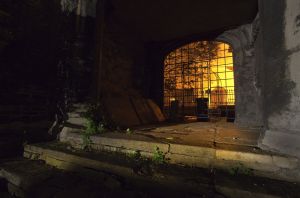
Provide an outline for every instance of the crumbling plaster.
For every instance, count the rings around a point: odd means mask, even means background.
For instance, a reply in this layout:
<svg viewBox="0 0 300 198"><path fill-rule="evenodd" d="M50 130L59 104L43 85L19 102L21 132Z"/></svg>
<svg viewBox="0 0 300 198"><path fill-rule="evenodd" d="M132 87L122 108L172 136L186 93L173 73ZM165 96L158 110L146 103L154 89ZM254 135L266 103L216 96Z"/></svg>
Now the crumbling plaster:
<svg viewBox="0 0 300 198"><path fill-rule="evenodd" d="M266 69L265 75L269 75L265 79L265 114L267 130L262 138L260 143L261 147L300 157L300 97L300 90L299 86L300 82L300 70L299 66L300 60L300 37L299 26L300 2L295 0L286 0L282 1L260 2L262 9L266 12L263 17L264 51L264 58L263 63Z"/></svg>
<svg viewBox="0 0 300 198"><path fill-rule="evenodd" d="M226 31L217 37L216 40L228 43L232 46L233 50L234 61L235 89L235 97L236 99L235 104L236 118L235 122L237 125L246 126L257 127L262 126L262 118L263 114L261 104L262 98L261 91L261 87L257 81L260 81L259 76L257 73L256 56L257 58L257 50L255 46L259 32L259 16L258 14L253 23L244 25L232 30Z"/></svg>

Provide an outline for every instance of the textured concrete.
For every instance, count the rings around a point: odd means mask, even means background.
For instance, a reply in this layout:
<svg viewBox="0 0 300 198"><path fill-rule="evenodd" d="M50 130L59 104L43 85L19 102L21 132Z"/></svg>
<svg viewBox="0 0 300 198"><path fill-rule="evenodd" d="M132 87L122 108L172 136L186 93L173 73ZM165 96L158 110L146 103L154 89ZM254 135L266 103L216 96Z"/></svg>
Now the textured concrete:
<svg viewBox="0 0 300 198"><path fill-rule="evenodd" d="M149 188L152 193L157 190L154 184L163 187L158 191L159 195L169 189L178 196L187 191L197 197L205 195L209 197L221 197L224 195L229 198L246 197L267 197L265 198L296 197L299 195L299 184L295 183L285 182L259 177L255 177L242 173L230 174L226 171L224 172L210 167L210 169L203 169L166 164L163 166L159 166L149 163L144 164L139 161L131 159L119 154L108 153L102 152L93 154L86 152L69 149L67 145L51 143L40 145L33 145L25 147L25 151L30 159L32 154L36 155L47 163L60 169L80 173L81 176L85 175L104 186L108 187L114 191L122 191L125 198L128 194L122 188L131 189L130 186L134 185L134 192L142 190L147 194ZM64 187L65 185L74 186L78 186L74 180L75 176L68 178L72 175L62 175L59 177L53 177L50 181L56 181L56 186ZM80 188L74 192L80 193L87 192ZM137 165L141 171L134 171ZM69 190L64 195L66 196L73 191ZM122 181L120 185L117 181ZM191 194L186 196L190 198ZM133 183L127 181L134 181ZM105 183L102 183L104 179Z"/></svg>
<svg viewBox="0 0 300 198"><path fill-rule="evenodd" d="M173 124L157 126L149 127L138 127L136 133L146 136L151 137L165 141L170 143L174 143L187 145L200 146L208 146L210 147L222 144L233 145L253 146L254 147L257 145L259 136L261 132L261 128L253 127L239 127L232 123L229 123L224 120L221 120L215 123L209 122L195 122L179 124Z"/></svg>
<svg viewBox="0 0 300 198"><path fill-rule="evenodd" d="M106 134L94 136L91 137L92 142L91 146L94 150L99 151L105 150L126 153L130 153L138 151L143 155L147 157L152 157L157 147L159 148L168 159L170 163L179 164L183 164L191 166L202 167L206 168L211 167L216 167L222 169L229 169L241 165L254 171L255 174L278 179L293 181L300 181L299 160L296 158L263 151L254 146L245 146L237 144L233 147L225 143L219 145L203 145L199 144L195 146L179 144L167 138L161 138L158 134L158 137L152 136L146 133L134 133L130 135L119 133L106 133ZM75 148L82 148L82 139L80 133L71 132L59 141L70 144Z"/></svg>
<svg viewBox="0 0 300 198"><path fill-rule="evenodd" d="M300 82L299 73L300 72L299 65L300 60L299 13L300 5L299 1L293 0L286 0L284 1L261 1L262 12L263 12L262 18L263 38L264 36L263 47L264 55L263 60L263 64L265 68L265 104L265 116L267 130L262 138L260 146L263 148L300 157L300 149L299 145L300 139L300 102L299 98L300 92L299 86Z"/></svg>
<svg viewBox="0 0 300 198"><path fill-rule="evenodd" d="M217 37L216 40L224 42L230 44L233 49L234 68L235 88L235 124L243 126L263 126L263 115L262 102L261 87L258 83L260 77L257 72L257 68L256 64L258 55L257 50L255 47L260 40L257 40L260 30L260 25L259 12L255 19L252 23L243 25L235 29L230 30L226 31Z"/></svg>

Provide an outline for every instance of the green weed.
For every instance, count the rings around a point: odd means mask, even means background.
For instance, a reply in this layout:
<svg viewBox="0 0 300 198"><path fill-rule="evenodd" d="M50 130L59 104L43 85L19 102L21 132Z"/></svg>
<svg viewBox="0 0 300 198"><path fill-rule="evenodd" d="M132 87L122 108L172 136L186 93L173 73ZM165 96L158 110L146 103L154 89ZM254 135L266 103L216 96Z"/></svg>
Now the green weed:
<svg viewBox="0 0 300 198"><path fill-rule="evenodd" d="M231 175L253 175L253 169L248 168L243 165L244 164L238 163L240 164L236 166L231 168L232 169L229 169L230 176Z"/></svg>
<svg viewBox="0 0 300 198"><path fill-rule="evenodd" d="M133 133L133 131L129 128L127 128L126 133L128 135L134 134Z"/></svg>
<svg viewBox="0 0 300 198"><path fill-rule="evenodd" d="M166 163L166 158L164 153L162 153L164 152L160 150L158 146L156 146L155 151L154 151L152 159L154 163L158 164L162 164Z"/></svg>
<svg viewBox="0 0 300 198"><path fill-rule="evenodd" d="M139 160L143 158L142 157L140 151L137 150L137 151L132 152L127 154L128 157L135 160Z"/></svg>

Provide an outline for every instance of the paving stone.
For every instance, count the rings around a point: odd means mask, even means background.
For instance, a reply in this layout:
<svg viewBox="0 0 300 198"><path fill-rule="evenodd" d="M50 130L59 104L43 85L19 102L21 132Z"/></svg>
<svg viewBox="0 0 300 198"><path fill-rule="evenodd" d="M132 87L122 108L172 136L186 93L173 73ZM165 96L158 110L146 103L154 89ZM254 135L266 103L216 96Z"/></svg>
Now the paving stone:
<svg viewBox="0 0 300 198"><path fill-rule="evenodd" d="M256 170L254 174L258 174L269 177L286 180L290 174L294 176L289 179L291 180L300 181L300 174L292 174L300 167L298 159L295 158L274 153L266 152L260 150L255 147L247 147L235 145L219 148L219 144L211 147L211 145L205 146L198 146L184 145L180 143L170 143L169 140L158 138L148 134L147 138L142 139L140 134L133 134L131 137L125 134L115 133L108 133L104 135L91 136L92 143L92 148L99 151L104 150L126 153L139 150L145 157L152 157L155 149L157 147L170 159L169 163L176 163L199 167L211 167L215 166L224 169L236 164L242 164L247 167ZM81 148L82 139L79 133L70 131L62 137L60 141L71 144L74 148ZM182 129L181 131L186 127L197 127L190 125L179 125ZM243 136L257 136L248 134L251 133L247 130ZM231 133L240 133L238 129ZM226 162L224 167L222 161ZM282 168L286 170L279 172ZM158 130L157 133L162 130ZM181 133L180 136L184 136Z"/></svg>
<svg viewBox="0 0 300 198"><path fill-rule="evenodd" d="M13 184L17 186L22 186L24 189L37 182L39 182L46 179L51 176L52 172L50 167L47 167L41 164L41 162L35 161L30 161L20 160L18 161L8 162L3 164L2 163L0 167L1 173L0 171L0 176L6 179L8 182Z"/></svg>
<svg viewBox="0 0 300 198"><path fill-rule="evenodd" d="M223 150L216 149L216 158L219 159L230 160L234 160L244 162L256 162L262 164L267 164L271 165L273 164L271 155L263 155L252 153L235 151Z"/></svg>
<svg viewBox="0 0 300 198"><path fill-rule="evenodd" d="M19 197L38 198L47 198L53 197L57 198L76 197L96 198L105 197L196 197L208 197L223 198L222 193L229 197L259 197L266 198L283 197L287 194L287 197L296 198L300 191L300 185L289 182L285 182L246 175L232 175L223 171L207 172L208 170L204 169L188 168L171 165L161 166L154 169L155 175L161 175L158 177L146 177L140 176L141 180L131 180L130 176L126 177L118 175L112 170L112 172L107 169L105 171L100 168L90 167L89 163L81 164L82 171L76 172L68 172L55 169L51 169L52 174L46 179L42 180L38 183L35 183L25 190L13 184L9 183L9 192ZM26 163L19 160L14 163L10 162L11 165L25 165L23 171L29 174L21 172L16 168L11 169L17 178L25 177L21 181L28 179L27 175L36 172L30 169L39 168L39 176L43 173L48 174L49 167L41 162L37 164L29 160L25 160ZM214 192L214 187L220 194ZM78 162L72 161L76 164Z"/></svg>
<svg viewBox="0 0 300 198"><path fill-rule="evenodd" d="M300 164L298 159L290 157L274 156L272 156L274 164L275 165L282 168L294 169L295 168L300 168Z"/></svg>
<svg viewBox="0 0 300 198"><path fill-rule="evenodd" d="M204 147L200 147L184 145L174 144L170 144L170 150L169 152L173 154L177 154L186 155L194 157L199 157L211 159L215 158L215 149Z"/></svg>

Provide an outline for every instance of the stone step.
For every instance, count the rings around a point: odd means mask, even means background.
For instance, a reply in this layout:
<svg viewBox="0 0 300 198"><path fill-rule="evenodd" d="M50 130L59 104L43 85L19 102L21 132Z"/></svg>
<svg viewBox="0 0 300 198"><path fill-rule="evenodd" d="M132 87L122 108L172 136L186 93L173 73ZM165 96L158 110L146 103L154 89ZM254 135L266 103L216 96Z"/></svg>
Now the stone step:
<svg viewBox="0 0 300 198"><path fill-rule="evenodd" d="M110 173L120 178L127 178L137 189L142 187L138 185L146 182L155 183L161 186L165 189L169 188L170 186L174 189L180 189L195 193L199 198L199 194L206 193L210 194L214 192L217 192L231 198L264 197L268 198L283 197L298 197L300 190L298 183L280 181L251 175L241 174L232 174L226 171L215 169L206 169L168 164L158 165L146 159L138 159L124 155L110 152L88 152L81 150L76 150L68 145L57 142L52 142L47 144L29 145L25 146L24 156L31 159L43 160L47 164L63 170L78 172L83 173L87 170L92 170L96 172L101 172Z"/></svg>
<svg viewBox="0 0 300 198"><path fill-rule="evenodd" d="M44 164L40 161L24 160L18 160L14 161L8 162L0 165L0 176L6 179L8 183L8 189L11 194L17 197L43 197L47 194L47 197L144 197L145 196L131 195L141 192L146 193L147 197L159 197L152 195L158 192L159 194L174 195L165 197L174 197L175 193L174 194L175 187L168 188L170 184L155 183L158 179L154 180L144 179L144 176L136 176L136 182L131 182L130 178L115 174L115 172L104 171L101 169L96 169L85 167L80 167L76 164L69 168L75 168L76 165L76 171L72 170L72 172L65 172L55 169ZM214 189L199 185L200 189L192 193L199 195L219 194L212 191ZM186 188L176 190L176 193L183 195L188 192ZM99 189L102 190L95 195L91 196L94 191ZM106 192L110 194L110 196L106 196ZM109 193L114 192L113 195ZM115 195L116 191L118 196Z"/></svg>
<svg viewBox="0 0 300 198"><path fill-rule="evenodd" d="M155 139L142 135L137 134L127 135L124 133L106 133L89 137L91 141L90 147L94 150L99 151L106 150L127 153L138 151L146 157L153 156L157 147L169 160L169 163L178 164L183 164L191 166L206 168L213 167L226 170L240 167L242 169L246 169L252 172L256 175L266 177L282 180L293 181L300 181L300 164L299 159L294 157L267 152L254 147L248 147L236 145L220 145L217 147L192 146L173 143L167 140ZM60 141L71 145L75 148L82 148L83 142L82 131L65 127L60 134Z"/></svg>

